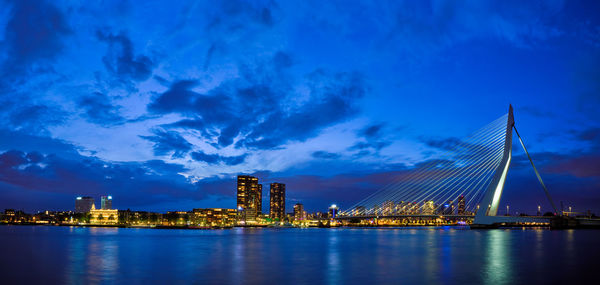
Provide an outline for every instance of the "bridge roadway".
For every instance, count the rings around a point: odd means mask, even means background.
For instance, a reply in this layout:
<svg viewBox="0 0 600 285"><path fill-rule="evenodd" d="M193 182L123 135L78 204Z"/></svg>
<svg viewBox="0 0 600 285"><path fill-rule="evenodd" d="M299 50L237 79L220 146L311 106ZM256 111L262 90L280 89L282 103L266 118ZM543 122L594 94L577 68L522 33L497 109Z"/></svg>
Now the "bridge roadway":
<svg viewBox="0 0 600 285"><path fill-rule="evenodd" d="M472 219L476 216L472 215L437 215L415 214L410 215L372 215L350 216L338 216L333 219L338 220L344 220L359 219L363 220L368 219L391 219L414 218L446 218L450 219L467 218ZM319 220L329 220L329 218L323 218Z"/></svg>

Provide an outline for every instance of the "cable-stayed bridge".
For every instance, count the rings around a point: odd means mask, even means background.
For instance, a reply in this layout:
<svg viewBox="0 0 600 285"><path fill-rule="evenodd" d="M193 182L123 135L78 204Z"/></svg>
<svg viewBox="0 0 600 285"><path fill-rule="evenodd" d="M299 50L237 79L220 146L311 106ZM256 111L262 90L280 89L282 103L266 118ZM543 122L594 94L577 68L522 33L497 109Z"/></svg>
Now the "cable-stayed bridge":
<svg viewBox="0 0 600 285"><path fill-rule="evenodd" d="M490 226L502 224L529 223L550 223L553 217L538 216L532 217L498 216L499 204L512 158L512 149L513 129L530 162L555 215L559 216L554 203L516 128L513 113L513 109L510 105L508 113L486 125L465 138L446 148L446 152L439 158L418 166L412 171L396 177L393 182L360 201L338 215L338 219L403 218L422 218L442 216L448 218L467 218L476 226Z"/></svg>

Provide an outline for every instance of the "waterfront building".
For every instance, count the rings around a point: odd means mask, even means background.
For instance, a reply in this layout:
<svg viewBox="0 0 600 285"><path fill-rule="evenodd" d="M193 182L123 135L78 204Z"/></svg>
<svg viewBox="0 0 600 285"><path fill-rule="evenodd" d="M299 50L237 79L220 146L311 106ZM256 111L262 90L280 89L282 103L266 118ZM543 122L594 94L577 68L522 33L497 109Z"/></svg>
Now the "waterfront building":
<svg viewBox="0 0 600 285"><path fill-rule="evenodd" d="M445 204L443 205L443 209L442 214L445 215L453 215L454 213L454 205L452 200L450 200Z"/></svg>
<svg viewBox="0 0 600 285"><path fill-rule="evenodd" d="M101 209L104 210L112 209L112 196L101 196Z"/></svg>
<svg viewBox="0 0 600 285"><path fill-rule="evenodd" d="M465 199L464 195L460 195L458 199L457 212L458 215L464 215L465 213Z"/></svg>
<svg viewBox="0 0 600 285"><path fill-rule="evenodd" d="M251 176L241 175L237 177L237 209L242 212L242 216L245 221L247 220L252 221L256 220L257 215L263 211L261 210L262 204L262 185L258 184L258 178Z"/></svg>
<svg viewBox="0 0 600 285"><path fill-rule="evenodd" d="M339 210L339 209L336 204L333 204L329 207L328 212L328 218L332 219L336 217Z"/></svg>
<svg viewBox="0 0 600 285"><path fill-rule="evenodd" d="M94 204L92 204L92 207L90 211L90 223L93 224L114 225L118 223L118 210L114 209L96 209Z"/></svg>
<svg viewBox="0 0 600 285"><path fill-rule="evenodd" d="M384 201L382 205L382 213L384 216L388 216L393 214L395 205L393 201L391 201L387 200L389 201Z"/></svg>
<svg viewBox="0 0 600 285"><path fill-rule="evenodd" d="M257 201L256 210L257 208L257 216L261 216L262 214L262 201L263 197L262 196L263 190L263 186L262 184L258 184Z"/></svg>
<svg viewBox="0 0 600 285"><path fill-rule="evenodd" d="M373 209L373 213L371 214L378 216L380 216L382 211L381 212L381 207L378 205L374 205Z"/></svg>
<svg viewBox="0 0 600 285"><path fill-rule="evenodd" d="M430 200L424 202L422 210L422 214L427 215L433 215L436 207L435 206L434 201Z"/></svg>
<svg viewBox="0 0 600 285"><path fill-rule="evenodd" d="M167 213L163 215L162 224L162 225L167 226L186 226L189 224L190 218L190 212L182 211L168 211Z"/></svg>
<svg viewBox="0 0 600 285"><path fill-rule="evenodd" d="M77 197L75 203L75 212L78 213L89 213L94 203L94 199L91 197L86 197Z"/></svg>
<svg viewBox="0 0 600 285"><path fill-rule="evenodd" d="M238 213L236 209L212 208L198 209L193 209L192 214L191 221L194 225L212 227L228 227L233 226L236 224L238 217Z"/></svg>
<svg viewBox="0 0 600 285"><path fill-rule="evenodd" d="M366 208L363 206L357 206L354 210L354 216L362 216L366 215Z"/></svg>
<svg viewBox="0 0 600 285"><path fill-rule="evenodd" d="M270 183L270 219L277 219L281 221L285 218L285 184L279 183Z"/></svg>
<svg viewBox="0 0 600 285"><path fill-rule="evenodd" d="M303 207L303 204L299 203L298 203L294 205L293 210L294 220L297 221L302 221L306 219L306 214Z"/></svg>

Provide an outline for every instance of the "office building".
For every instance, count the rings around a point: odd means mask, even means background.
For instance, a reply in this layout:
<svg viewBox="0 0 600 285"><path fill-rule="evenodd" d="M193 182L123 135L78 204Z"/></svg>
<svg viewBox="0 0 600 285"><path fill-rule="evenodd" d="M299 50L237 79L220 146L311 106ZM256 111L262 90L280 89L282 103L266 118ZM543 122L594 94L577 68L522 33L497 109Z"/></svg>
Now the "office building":
<svg viewBox="0 0 600 285"><path fill-rule="evenodd" d="M270 183L270 219L277 219L281 221L285 218L285 184L279 183Z"/></svg>
<svg viewBox="0 0 600 285"><path fill-rule="evenodd" d="M101 209L103 210L107 210L112 209L112 196L101 196Z"/></svg>
<svg viewBox="0 0 600 285"><path fill-rule="evenodd" d="M89 213L92 208L93 203L94 205L94 199L91 197L77 197L75 203L75 212L78 213Z"/></svg>

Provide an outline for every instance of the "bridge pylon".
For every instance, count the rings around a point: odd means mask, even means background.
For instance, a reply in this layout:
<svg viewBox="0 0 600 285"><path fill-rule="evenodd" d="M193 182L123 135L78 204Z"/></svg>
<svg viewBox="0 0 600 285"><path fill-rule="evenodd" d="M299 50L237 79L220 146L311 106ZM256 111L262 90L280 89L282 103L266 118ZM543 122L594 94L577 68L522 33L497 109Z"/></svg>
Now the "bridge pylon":
<svg viewBox="0 0 600 285"><path fill-rule="evenodd" d="M503 156L495 171L492 181L488 186L482 199L478 210L475 216L472 227L478 228L490 227L502 223L527 222L525 218L515 217L497 216L500 200L512 158L512 135L514 129L524 150L528 157L539 181L544 189L545 193L556 213L556 208L541 177L530 156L515 126L513 111L512 105L509 105L508 117L507 121Z"/></svg>

